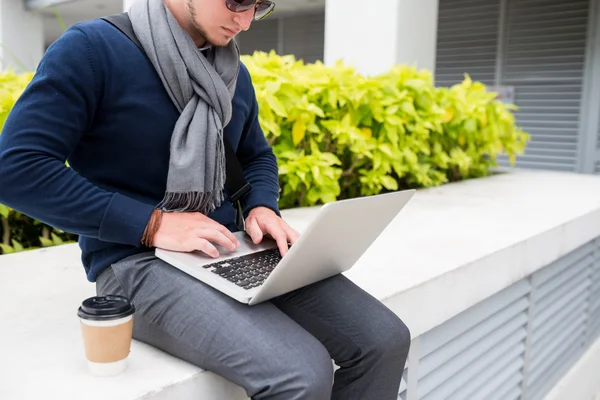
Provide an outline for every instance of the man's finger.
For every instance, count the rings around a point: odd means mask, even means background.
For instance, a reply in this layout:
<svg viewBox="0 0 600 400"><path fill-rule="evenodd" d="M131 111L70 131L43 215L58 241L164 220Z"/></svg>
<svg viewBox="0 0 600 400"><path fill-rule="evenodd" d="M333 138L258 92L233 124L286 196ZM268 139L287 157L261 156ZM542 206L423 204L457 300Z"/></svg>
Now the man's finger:
<svg viewBox="0 0 600 400"><path fill-rule="evenodd" d="M246 222L246 231L251 238L255 244L257 244L261 242L263 238L263 233L259 226L257 220L256 222L256 218L250 217Z"/></svg>
<svg viewBox="0 0 600 400"><path fill-rule="evenodd" d="M196 243L194 247L198 250L202 251L203 252L209 256L215 258L219 257L219 255L218 251L215 246L211 244L208 240L202 238L198 238Z"/></svg>
<svg viewBox="0 0 600 400"><path fill-rule="evenodd" d="M287 237L285 232L281 226L273 224L275 225L268 226L267 229L268 233L274 238L278 246L280 253L282 257L286 254L288 250L288 246Z"/></svg>
<svg viewBox="0 0 600 400"><path fill-rule="evenodd" d="M200 213L195 213L197 219L199 223L198 225L203 227L205 229L214 229L219 231L231 240L232 242L236 244L236 248L239 248L240 244L239 241L232 232L223 225L212 219L207 217Z"/></svg>
<svg viewBox="0 0 600 400"><path fill-rule="evenodd" d="M234 241L226 235L220 231L216 229L209 228L207 229L200 229L195 233L199 237L205 239L218 244L223 247L231 251L235 251L238 247L237 245L237 241Z"/></svg>
<svg viewBox="0 0 600 400"><path fill-rule="evenodd" d="M230 240L236 245L236 249L239 248L240 244L238 239L237 238L229 229L224 226L219 224L218 231L220 232L226 237Z"/></svg>
<svg viewBox="0 0 600 400"><path fill-rule="evenodd" d="M289 243L293 245L299 237L299 233L292 228L286 223L285 222L281 225L283 225L283 229L285 232L287 236Z"/></svg>

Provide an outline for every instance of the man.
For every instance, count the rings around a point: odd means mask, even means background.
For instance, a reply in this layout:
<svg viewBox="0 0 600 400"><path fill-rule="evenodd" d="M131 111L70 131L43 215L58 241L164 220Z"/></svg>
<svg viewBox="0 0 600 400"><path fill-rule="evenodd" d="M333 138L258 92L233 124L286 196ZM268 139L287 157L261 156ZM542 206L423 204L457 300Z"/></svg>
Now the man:
<svg viewBox="0 0 600 400"><path fill-rule="evenodd" d="M342 275L309 286L255 306L243 305L155 258L153 248L187 251L200 250L214 257L218 255L215 243L235 251L239 244L234 235L236 212L223 189L223 139L234 147L252 189L242 201L247 234L257 243L267 234L275 238L283 255L299 235L281 219L277 204L279 190L276 160L259 126L256 97L248 71L241 63L233 37L274 6L271 2L250 0L139 0L128 12L144 52L114 27L101 19L74 25L48 49L32 81L11 112L0 139L0 202L53 226L80 235L82 258L88 280L96 283L98 294L120 294L129 297L136 305L134 337L241 385L253 399L377 399L396 399L410 343L409 329L389 310ZM333 377L332 358L339 367Z"/></svg>

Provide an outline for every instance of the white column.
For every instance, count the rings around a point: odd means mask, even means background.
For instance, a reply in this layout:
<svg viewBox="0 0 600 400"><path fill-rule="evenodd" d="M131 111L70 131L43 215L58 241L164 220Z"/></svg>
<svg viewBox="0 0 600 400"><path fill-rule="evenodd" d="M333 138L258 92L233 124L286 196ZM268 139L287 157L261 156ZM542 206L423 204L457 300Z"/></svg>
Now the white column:
<svg viewBox="0 0 600 400"><path fill-rule="evenodd" d="M0 69L13 69L19 71L26 70L34 72L44 53L44 40L43 19L42 15L36 12L25 10L25 1L19 0L0 0Z"/></svg>
<svg viewBox="0 0 600 400"><path fill-rule="evenodd" d="M325 52L324 63L331 65L341 58L346 64L355 66L359 72L369 75L379 74L388 70L392 65L399 64L415 65L419 68L424 68L433 72L435 68L435 60L437 36L438 0L326 0L325 35Z"/></svg>

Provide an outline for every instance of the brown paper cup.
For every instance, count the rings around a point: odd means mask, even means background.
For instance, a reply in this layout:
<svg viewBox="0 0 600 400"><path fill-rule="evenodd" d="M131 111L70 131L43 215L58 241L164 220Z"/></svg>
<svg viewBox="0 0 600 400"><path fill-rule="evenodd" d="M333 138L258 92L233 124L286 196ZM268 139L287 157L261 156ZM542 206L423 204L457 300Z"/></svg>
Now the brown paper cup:
<svg viewBox="0 0 600 400"><path fill-rule="evenodd" d="M108 297L96 297L87 299L79 310L80 324L82 331L85 353L89 369L92 374L98 376L112 376L117 375L125 371L127 367L127 359L129 355L132 337L134 308L126 299L116 296Z"/></svg>

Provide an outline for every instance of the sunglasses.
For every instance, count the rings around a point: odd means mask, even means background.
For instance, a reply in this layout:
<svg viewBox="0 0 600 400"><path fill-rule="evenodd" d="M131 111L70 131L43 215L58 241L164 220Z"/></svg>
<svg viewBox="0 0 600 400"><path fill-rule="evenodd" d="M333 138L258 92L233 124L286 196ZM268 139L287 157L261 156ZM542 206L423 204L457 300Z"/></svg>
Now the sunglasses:
<svg viewBox="0 0 600 400"><path fill-rule="evenodd" d="M245 12L253 8L254 8L254 20L261 20L267 17L273 11L275 7L275 3L272 1L248 0L225 0L227 8L231 11L238 13Z"/></svg>

